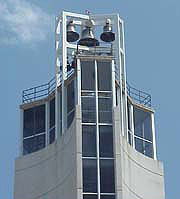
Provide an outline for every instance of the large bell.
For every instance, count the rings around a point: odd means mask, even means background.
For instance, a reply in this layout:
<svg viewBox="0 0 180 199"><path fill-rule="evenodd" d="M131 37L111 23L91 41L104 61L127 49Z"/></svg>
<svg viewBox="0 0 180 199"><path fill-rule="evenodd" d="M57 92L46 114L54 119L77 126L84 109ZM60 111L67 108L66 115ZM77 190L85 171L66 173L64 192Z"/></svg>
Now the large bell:
<svg viewBox="0 0 180 199"><path fill-rule="evenodd" d="M93 32L92 27L90 27L86 26L83 30L82 32L82 36L78 43L78 45L89 46L87 47L99 46L99 41L96 39L95 38Z"/></svg>
<svg viewBox="0 0 180 199"><path fill-rule="evenodd" d="M79 35L75 30L75 23L74 25L73 21L70 21L67 25L67 41L70 42L74 42L78 40L79 39Z"/></svg>
<svg viewBox="0 0 180 199"><path fill-rule="evenodd" d="M103 29L103 32L100 37L102 41L103 40L105 42L111 42L115 40L115 33L112 32L112 27L110 19L107 19L106 24Z"/></svg>

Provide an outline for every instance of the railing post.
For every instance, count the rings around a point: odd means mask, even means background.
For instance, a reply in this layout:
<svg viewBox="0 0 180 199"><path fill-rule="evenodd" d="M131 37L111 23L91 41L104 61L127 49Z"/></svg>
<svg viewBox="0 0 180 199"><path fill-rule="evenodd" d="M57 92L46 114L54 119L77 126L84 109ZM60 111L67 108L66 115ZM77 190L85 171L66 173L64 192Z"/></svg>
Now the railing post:
<svg viewBox="0 0 180 199"><path fill-rule="evenodd" d="M49 96L50 86L50 82L48 82L48 94Z"/></svg>
<svg viewBox="0 0 180 199"><path fill-rule="evenodd" d="M34 101L36 98L36 86L34 89Z"/></svg>

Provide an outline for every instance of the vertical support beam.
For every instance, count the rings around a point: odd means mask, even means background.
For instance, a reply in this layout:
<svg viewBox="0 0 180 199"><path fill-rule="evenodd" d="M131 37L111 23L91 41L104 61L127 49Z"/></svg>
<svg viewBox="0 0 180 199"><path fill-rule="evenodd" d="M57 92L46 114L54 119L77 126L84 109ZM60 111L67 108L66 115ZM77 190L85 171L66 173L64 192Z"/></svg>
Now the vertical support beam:
<svg viewBox="0 0 180 199"><path fill-rule="evenodd" d="M46 139L46 147L49 143L49 125L50 117L49 119L50 113L50 105L48 101L46 101L45 106L45 119L46 117L45 125Z"/></svg>
<svg viewBox="0 0 180 199"><path fill-rule="evenodd" d="M120 30L119 15L117 15L115 19L115 34L117 35L116 38L117 40L115 44L116 46L115 45L116 53L116 64L117 64L119 68L118 72L120 87L120 106L119 104L120 110L120 115L121 123L120 121L121 125L120 125L121 127L121 132L123 136L124 134L124 122L123 113L122 92L123 94L122 87L122 79L121 75L122 71L121 64L121 56L120 51L121 53L120 44L121 44L120 37Z"/></svg>
<svg viewBox="0 0 180 199"><path fill-rule="evenodd" d="M98 104L98 73L97 66L97 62L95 59L95 89L96 95L95 93L96 99L96 141L97 157L97 176L98 188L97 186L98 190L98 199L100 199L100 164L99 149L99 143L100 145L99 140L99 119Z"/></svg>
<svg viewBox="0 0 180 199"><path fill-rule="evenodd" d="M20 132L19 147L19 153L21 157L23 154L23 130L24 116L24 110L22 109L20 109Z"/></svg>
<svg viewBox="0 0 180 199"><path fill-rule="evenodd" d="M76 100L76 105L80 105L81 107L81 68L80 59L77 59L77 67L76 82L76 92L75 90L76 98L75 97Z"/></svg>
<svg viewBox="0 0 180 199"><path fill-rule="evenodd" d="M66 98L67 100L66 94L67 96L65 85L65 81L67 78L67 54L66 37L66 13L64 12L62 12L62 133L63 135L66 130L67 126L67 103Z"/></svg>
<svg viewBox="0 0 180 199"><path fill-rule="evenodd" d="M115 78L115 67L114 60L112 60L112 95L113 99L112 103L113 101L112 106L113 108L116 107L116 93Z"/></svg>
<svg viewBox="0 0 180 199"><path fill-rule="evenodd" d="M59 120L59 109L60 103L59 105L58 91L58 87L60 84L61 79L60 74L60 66L61 64L60 59L60 55L59 51L60 47L60 35L62 24L62 22L60 18L58 16L56 19L56 23L55 28L56 26L55 33L55 41L56 39L55 43L56 57L55 65L56 69L55 67L56 77L56 82L55 99L55 139L59 138L58 137L59 127L60 118Z"/></svg>
<svg viewBox="0 0 180 199"><path fill-rule="evenodd" d="M157 160L157 156L156 145L155 130L155 124L154 113L151 113L151 117L152 127L152 133L153 143L153 147L154 159Z"/></svg>
<svg viewBox="0 0 180 199"><path fill-rule="evenodd" d="M134 113L133 115L134 109L132 104L130 104L130 121L131 125L132 139L132 144L133 148L135 148L135 144L134 133Z"/></svg>

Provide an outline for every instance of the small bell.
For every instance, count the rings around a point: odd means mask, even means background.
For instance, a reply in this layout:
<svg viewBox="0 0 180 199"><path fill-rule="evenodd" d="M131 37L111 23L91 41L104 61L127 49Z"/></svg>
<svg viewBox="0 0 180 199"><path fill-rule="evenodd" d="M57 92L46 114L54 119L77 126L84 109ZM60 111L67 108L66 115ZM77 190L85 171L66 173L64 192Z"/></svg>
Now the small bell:
<svg viewBox="0 0 180 199"><path fill-rule="evenodd" d="M74 42L78 40L79 39L79 35L75 30L75 23L74 25L73 21L70 21L67 25L67 41L70 42Z"/></svg>
<svg viewBox="0 0 180 199"><path fill-rule="evenodd" d="M106 24L103 29L103 32L100 37L102 41L103 40L105 42L111 42L115 40L115 33L112 32L112 28L111 21L110 19L107 19Z"/></svg>
<svg viewBox="0 0 180 199"><path fill-rule="evenodd" d="M99 46L99 41L96 39L95 38L93 32L92 27L90 27L86 26L83 30L82 32L82 36L78 43L78 45L89 46L87 47Z"/></svg>

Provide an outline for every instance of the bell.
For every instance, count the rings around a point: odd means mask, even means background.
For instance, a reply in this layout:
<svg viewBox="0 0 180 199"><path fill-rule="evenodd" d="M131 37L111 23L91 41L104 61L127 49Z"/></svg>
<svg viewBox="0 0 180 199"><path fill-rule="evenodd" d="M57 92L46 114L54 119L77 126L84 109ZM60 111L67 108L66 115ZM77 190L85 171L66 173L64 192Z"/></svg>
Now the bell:
<svg viewBox="0 0 180 199"><path fill-rule="evenodd" d="M115 40L115 33L112 32L112 27L110 19L107 19L106 24L103 29L103 32L100 37L102 41L103 40L105 42L111 42Z"/></svg>
<svg viewBox="0 0 180 199"><path fill-rule="evenodd" d="M75 30L75 26L73 22L74 21L70 21L67 25L67 41L70 42L74 42L78 40L79 39L79 35Z"/></svg>
<svg viewBox="0 0 180 199"><path fill-rule="evenodd" d="M78 45L89 46L87 47L99 46L99 41L96 39L95 38L93 32L92 27L90 27L86 26L84 30L83 28L82 35L82 36L78 43Z"/></svg>

